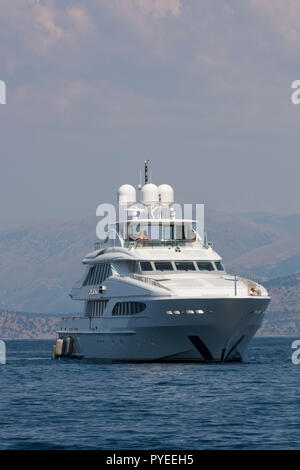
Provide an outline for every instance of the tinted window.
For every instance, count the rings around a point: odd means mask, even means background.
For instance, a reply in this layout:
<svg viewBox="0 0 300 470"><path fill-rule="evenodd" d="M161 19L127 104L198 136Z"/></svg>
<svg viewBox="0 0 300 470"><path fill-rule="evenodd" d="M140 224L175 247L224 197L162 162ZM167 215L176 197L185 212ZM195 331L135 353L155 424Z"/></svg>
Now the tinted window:
<svg viewBox="0 0 300 470"><path fill-rule="evenodd" d="M214 269L213 265L211 264L213 263L207 262L197 262L197 263L199 270L209 271L213 271Z"/></svg>
<svg viewBox="0 0 300 470"><path fill-rule="evenodd" d="M85 315L90 316L102 316L108 302L108 300L100 300L96 301L88 301L86 307Z"/></svg>
<svg viewBox="0 0 300 470"><path fill-rule="evenodd" d="M83 285L95 285L99 284L105 280L105 279L111 275L111 269L109 264L105 264L101 263L92 267L89 271Z"/></svg>
<svg viewBox="0 0 300 470"><path fill-rule="evenodd" d="M224 271L224 268L221 262L217 261L219 262L215 262L215 263L217 270L222 271Z"/></svg>
<svg viewBox="0 0 300 470"><path fill-rule="evenodd" d="M153 270L152 266L150 262L140 262L141 270L144 271L151 271Z"/></svg>
<svg viewBox="0 0 300 470"><path fill-rule="evenodd" d="M195 269L194 263L192 262L177 262L175 263L177 270L186 271L194 271Z"/></svg>
<svg viewBox="0 0 300 470"><path fill-rule="evenodd" d="M172 271L173 269L172 264L169 262L155 262L155 266L157 270L164 271Z"/></svg>
<svg viewBox="0 0 300 470"><path fill-rule="evenodd" d="M116 303L112 311L112 316L119 315L133 315L141 312L146 309L146 304L139 302L120 302Z"/></svg>

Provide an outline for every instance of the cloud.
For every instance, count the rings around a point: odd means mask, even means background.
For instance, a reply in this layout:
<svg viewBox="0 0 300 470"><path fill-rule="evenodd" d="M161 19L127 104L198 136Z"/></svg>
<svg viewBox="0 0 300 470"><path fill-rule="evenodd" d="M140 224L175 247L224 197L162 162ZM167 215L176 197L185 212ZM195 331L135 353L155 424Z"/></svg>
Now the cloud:
<svg viewBox="0 0 300 470"><path fill-rule="evenodd" d="M228 121L219 110L221 104L237 125L243 123L243 130L253 126L261 129L270 129L276 120L284 119L281 114L274 118L274 113L260 123L254 117L256 113L261 116L285 102L289 104L289 70L277 70L277 60L285 60L285 54L273 45L274 34L269 30L292 31L288 37L296 38L293 28L298 28L295 18L299 18L300 8L295 0L249 0L232 4L207 0L192 0L188 2L177 0L90 0L82 4L74 1L62 2L58 0L10 0L6 9L0 10L0 34L7 42L0 41L0 55L9 79L17 83L8 91L16 106L25 107L24 93L34 94L34 89L40 100L31 99L35 103L33 119L45 109L49 110L47 117L55 124L57 117L62 124L72 121L86 123L88 105L95 121L100 125L106 122L113 126L157 126L157 122L184 127L205 122L209 125L215 119L215 126L227 128ZM261 20L269 19L270 27L266 30ZM281 88L285 81L287 89L285 95ZM299 78L292 75L290 80Z"/></svg>
<svg viewBox="0 0 300 470"><path fill-rule="evenodd" d="M213 174L216 179L213 184L215 198L228 203L227 195L232 193L231 203L238 205L241 198L236 198L236 184L248 178L253 196L259 204L265 189L265 177L269 180L267 191L271 206L282 206L293 192L294 208L299 199L297 178L300 170L288 169L294 153L296 161L299 144L300 108L291 104L291 81L300 78L296 51L299 43L300 0L231 0L180 0L41 0L9 0L0 11L0 36L1 78L7 85L7 104L0 107L0 124L2 132L2 165L0 189L7 204L6 213L12 213L12 203L17 197L27 205L26 192L31 191L33 204L39 199L34 192L49 181L49 170L52 174L51 187L56 188L60 176L63 183L78 172L80 182L88 167L89 176L99 178L86 187L87 191L110 191L109 178L98 171L111 165L113 178L123 169L120 156L126 156L126 169L139 160L157 155L161 162L160 169L180 166L186 177L194 179L190 187L199 188L199 174L201 181L201 194L211 193L211 181L202 175ZM69 186L71 204L89 204L85 191L78 191L78 184L74 190ZM61 208L50 201L49 206L53 213ZM282 183L281 175L286 175L289 184ZM255 168L249 172L249 163L254 160ZM273 177L273 169L278 165L277 177ZM10 184L17 174L18 184ZM258 176L261 182L255 186L255 181ZM24 208L24 215L32 210ZM15 192L8 198L12 187Z"/></svg>
<svg viewBox="0 0 300 470"><path fill-rule="evenodd" d="M76 28L81 31L88 33L94 31L94 26L91 20L88 15L87 11L82 7L77 5L72 5L66 9L67 14L72 20Z"/></svg>
<svg viewBox="0 0 300 470"><path fill-rule="evenodd" d="M258 16L263 17L274 30L279 33L282 39L290 44L299 44L300 40L300 4L298 0L250 0L248 5Z"/></svg>
<svg viewBox="0 0 300 470"><path fill-rule="evenodd" d="M39 31L42 35L40 37L46 47L55 43L61 39L63 35L63 30L55 24L55 11L53 8L38 4L32 4L33 20L33 25L38 27Z"/></svg>
<svg viewBox="0 0 300 470"><path fill-rule="evenodd" d="M175 16L179 16L181 7L182 6L180 0L133 0L133 5L135 4L143 13L152 15L155 18L161 18L169 14Z"/></svg>

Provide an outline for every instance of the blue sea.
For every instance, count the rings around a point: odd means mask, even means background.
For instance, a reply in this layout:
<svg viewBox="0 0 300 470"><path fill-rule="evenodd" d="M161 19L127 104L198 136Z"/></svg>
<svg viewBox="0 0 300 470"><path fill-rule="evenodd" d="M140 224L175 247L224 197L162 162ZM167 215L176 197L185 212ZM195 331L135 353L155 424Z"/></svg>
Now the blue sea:
<svg viewBox="0 0 300 470"><path fill-rule="evenodd" d="M7 365L0 365L0 449L222 449L300 449L299 433L300 423L300 365L293 365L291 359L293 338L255 338L249 347L248 358L245 363L216 365L190 364L127 364L121 363L105 364L73 360L51 360L52 341L7 341Z"/></svg>

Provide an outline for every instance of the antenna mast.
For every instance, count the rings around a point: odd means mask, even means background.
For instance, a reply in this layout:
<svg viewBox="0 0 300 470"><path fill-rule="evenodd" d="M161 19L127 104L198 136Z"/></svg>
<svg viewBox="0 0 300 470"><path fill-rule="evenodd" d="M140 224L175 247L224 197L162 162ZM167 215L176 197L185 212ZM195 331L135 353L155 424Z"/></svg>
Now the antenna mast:
<svg viewBox="0 0 300 470"><path fill-rule="evenodd" d="M148 182L148 167L151 162L150 160L146 160L144 163L144 173L145 183L143 184L147 184Z"/></svg>

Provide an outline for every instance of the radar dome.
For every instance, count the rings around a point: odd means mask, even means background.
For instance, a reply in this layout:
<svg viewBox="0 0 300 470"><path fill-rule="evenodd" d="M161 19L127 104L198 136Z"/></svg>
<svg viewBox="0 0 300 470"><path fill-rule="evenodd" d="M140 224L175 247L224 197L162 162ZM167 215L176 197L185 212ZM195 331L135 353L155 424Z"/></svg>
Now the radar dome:
<svg viewBox="0 0 300 470"><path fill-rule="evenodd" d="M125 184L118 188L118 200L119 204L123 205L127 205L129 206L135 203L136 201L136 192L135 188L131 185L127 184Z"/></svg>
<svg viewBox="0 0 300 470"><path fill-rule="evenodd" d="M142 202L145 206L150 205L158 204L159 200L159 195L158 188L155 184L149 183L148 183L143 186L141 190L142 196Z"/></svg>
<svg viewBox="0 0 300 470"><path fill-rule="evenodd" d="M168 206L174 202L174 191L172 187L170 185L166 184L161 184L158 188L159 193L159 197L161 205L166 206Z"/></svg>

